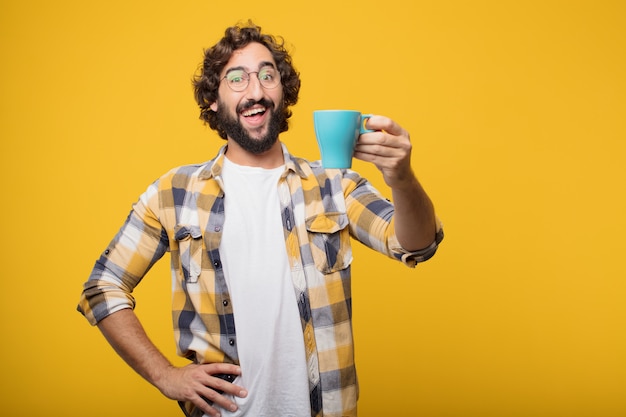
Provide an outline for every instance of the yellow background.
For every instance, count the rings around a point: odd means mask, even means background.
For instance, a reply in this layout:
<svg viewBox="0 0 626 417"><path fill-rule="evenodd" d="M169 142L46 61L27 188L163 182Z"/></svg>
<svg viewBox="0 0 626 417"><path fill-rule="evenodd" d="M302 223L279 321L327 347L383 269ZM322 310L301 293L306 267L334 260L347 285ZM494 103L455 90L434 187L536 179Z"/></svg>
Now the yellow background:
<svg viewBox="0 0 626 417"><path fill-rule="evenodd" d="M132 203L151 181L173 166L210 159L223 142L199 121L189 82L207 47L215 43L227 26L249 17L269 32L285 36L304 84L289 131L283 138L292 152L314 159L318 156L312 131L312 110L320 108L350 108L391 116L412 133L414 168L435 202L447 234L438 256L413 271L357 247L354 271L354 320L361 391L360 416L479 417L626 417L625 191L626 163L626 3L622 1L437 1L408 0L230 2L133 0L85 1L0 1L1 276L0 416L179 416L177 406L132 372L74 309L82 286L97 256L122 223ZM169 261L164 259L137 290L138 312L155 341L169 357L175 357L169 310ZM357 161L354 167L385 188L376 170Z"/></svg>

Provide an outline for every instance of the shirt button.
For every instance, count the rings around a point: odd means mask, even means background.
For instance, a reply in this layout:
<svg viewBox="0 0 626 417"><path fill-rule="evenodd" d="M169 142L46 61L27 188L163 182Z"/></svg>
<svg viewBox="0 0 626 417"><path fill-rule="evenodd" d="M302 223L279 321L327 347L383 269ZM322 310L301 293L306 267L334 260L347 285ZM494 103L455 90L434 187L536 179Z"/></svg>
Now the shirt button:
<svg viewBox="0 0 626 417"><path fill-rule="evenodd" d="M216 269L219 269L221 265L221 262L219 260L215 260L213 264Z"/></svg>
<svg viewBox="0 0 626 417"><path fill-rule="evenodd" d="M229 302L228 300L223 300L223 306L226 306L224 307L228 306Z"/></svg>
<svg viewBox="0 0 626 417"><path fill-rule="evenodd" d="M230 339L228 343L229 343L230 346L234 346L235 342L235 341L234 339Z"/></svg>
<svg viewBox="0 0 626 417"><path fill-rule="evenodd" d="M215 226L214 230L215 232L219 232L221 231L221 227L219 226Z"/></svg>

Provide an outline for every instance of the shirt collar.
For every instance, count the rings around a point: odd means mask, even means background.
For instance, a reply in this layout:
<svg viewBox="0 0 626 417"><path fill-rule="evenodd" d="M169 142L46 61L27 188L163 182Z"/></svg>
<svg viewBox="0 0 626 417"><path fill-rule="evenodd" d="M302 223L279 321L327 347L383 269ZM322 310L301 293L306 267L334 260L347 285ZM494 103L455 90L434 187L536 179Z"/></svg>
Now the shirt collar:
<svg viewBox="0 0 626 417"><path fill-rule="evenodd" d="M224 156L228 145L225 145L220 148L218 153L214 159L207 162L200 172L198 178L201 180L205 180L219 177L222 171ZM286 145L285 146L282 142L281 145L283 152L285 164L285 172L282 176L286 176L290 172L294 172L302 178L306 178L307 175L303 167L306 166L303 159L295 157L288 152Z"/></svg>

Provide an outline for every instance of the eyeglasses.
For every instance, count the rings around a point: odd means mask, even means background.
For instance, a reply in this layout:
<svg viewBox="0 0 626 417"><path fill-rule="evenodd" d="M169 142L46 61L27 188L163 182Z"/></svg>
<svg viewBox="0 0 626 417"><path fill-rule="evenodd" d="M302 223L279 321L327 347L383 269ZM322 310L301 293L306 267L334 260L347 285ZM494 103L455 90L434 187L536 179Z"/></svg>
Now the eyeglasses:
<svg viewBox="0 0 626 417"><path fill-rule="evenodd" d="M254 72L247 72L241 69L231 69L222 79L226 80L227 85L235 92L242 92L248 87L251 75L255 73L262 87L268 89L272 89L278 86L280 82L280 74L274 67L266 67Z"/></svg>

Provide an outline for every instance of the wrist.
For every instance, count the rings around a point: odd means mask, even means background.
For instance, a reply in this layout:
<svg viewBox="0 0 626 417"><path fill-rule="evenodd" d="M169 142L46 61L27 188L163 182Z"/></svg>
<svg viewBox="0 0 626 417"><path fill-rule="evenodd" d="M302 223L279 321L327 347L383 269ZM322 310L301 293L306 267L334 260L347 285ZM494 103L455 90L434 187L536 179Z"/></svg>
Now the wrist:
<svg viewBox="0 0 626 417"><path fill-rule="evenodd" d="M421 188L419 182L411 169L410 169L403 173L395 176L388 181L388 185L395 191L402 192L412 192Z"/></svg>

